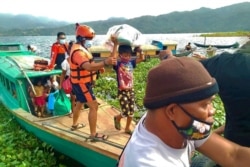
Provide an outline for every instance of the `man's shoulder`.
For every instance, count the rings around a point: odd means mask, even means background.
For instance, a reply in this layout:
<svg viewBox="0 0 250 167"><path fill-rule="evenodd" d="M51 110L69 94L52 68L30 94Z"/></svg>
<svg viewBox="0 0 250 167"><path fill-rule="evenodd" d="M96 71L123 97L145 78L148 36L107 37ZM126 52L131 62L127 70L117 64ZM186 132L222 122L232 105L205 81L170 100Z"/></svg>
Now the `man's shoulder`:
<svg viewBox="0 0 250 167"><path fill-rule="evenodd" d="M59 45L59 43L57 42L55 42L51 45L54 46Z"/></svg>

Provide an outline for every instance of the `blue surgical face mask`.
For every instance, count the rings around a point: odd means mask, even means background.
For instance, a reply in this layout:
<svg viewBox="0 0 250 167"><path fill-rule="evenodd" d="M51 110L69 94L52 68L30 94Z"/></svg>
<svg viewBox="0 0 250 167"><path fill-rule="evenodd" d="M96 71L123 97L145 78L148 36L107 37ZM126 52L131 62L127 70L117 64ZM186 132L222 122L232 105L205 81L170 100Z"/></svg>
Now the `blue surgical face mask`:
<svg viewBox="0 0 250 167"><path fill-rule="evenodd" d="M178 105L182 110L185 113L189 116L192 120L190 124L190 125L185 128L178 127L174 121L172 121L173 124L179 132L183 137L189 140L200 140L206 138L211 132L211 127L212 123L205 122L195 118L185 110L182 106Z"/></svg>
<svg viewBox="0 0 250 167"><path fill-rule="evenodd" d="M59 43L61 44L65 44L66 43L66 39L59 39Z"/></svg>
<svg viewBox="0 0 250 167"><path fill-rule="evenodd" d="M84 47L86 48L90 48L92 45L92 41L90 40L85 40Z"/></svg>

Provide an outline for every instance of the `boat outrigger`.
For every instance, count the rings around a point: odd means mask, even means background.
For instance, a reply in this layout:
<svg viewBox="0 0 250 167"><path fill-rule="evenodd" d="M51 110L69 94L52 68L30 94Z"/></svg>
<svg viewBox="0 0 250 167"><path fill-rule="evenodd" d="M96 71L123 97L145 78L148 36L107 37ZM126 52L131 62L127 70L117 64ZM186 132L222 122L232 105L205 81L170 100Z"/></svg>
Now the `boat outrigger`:
<svg viewBox="0 0 250 167"><path fill-rule="evenodd" d="M61 74L61 70L43 71L34 71L33 68L34 61L38 59L45 59L45 58L37 56L33 53L28 51L23 45L18 43L6 44L0 44L0 87L1 91L0 96L1 101L13 115L20 125L29 132L33 134L43 141L51 145L56 150L74 159L85 166L96 166L94 167L103 166L115 166L117 159L130 136L124 132L118 131L114 128L113 117L119 113L117 109L108 104L104 101L98 99L99 106L98 113L97 132L109 135L108 140L102 141L92 142L89 140L89 126L73 131L69 130L72 124L72 119L67 115L50 115L48 114L44 117L37 117L34 113L34 108L33 110L31 99L28 92L28 88L35 79L48 77ZM83 111L79 121L84 122L88 122L88 109L83 109ZM125 121L121 120L121 125L125 126ZM134 121L132 126L135 126Z"/></svg>

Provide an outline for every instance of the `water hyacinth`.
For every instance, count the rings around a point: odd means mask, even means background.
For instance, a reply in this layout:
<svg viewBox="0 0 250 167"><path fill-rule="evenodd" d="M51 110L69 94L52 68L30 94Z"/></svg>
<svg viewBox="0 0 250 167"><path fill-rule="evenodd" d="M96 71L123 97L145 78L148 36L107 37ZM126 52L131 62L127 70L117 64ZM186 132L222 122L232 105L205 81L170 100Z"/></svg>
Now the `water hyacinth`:
<svg viewBox="0 0 250 167"><path fill-rule="evenodd" d="M134 71L134 82L135 94L136 98L135 103L136 108L135 112L135 116L134 118L136 122L143 114L144 114L146 110L143 105L143 100L145 93L146 83L146 79L148 71L153 67L159 63L159 59L155 58L151 58L146 61L146 62L138 64ZM117 92L116 77L115 72L111 70L107 70L110 72L101 74L100 78L96 81L95 85L95 89L94 89L98 97L102 98L104 99L117 108L120 108L119 102L116 96L117 96ZM215 120L213 127L214 130L225 123L225 116L224 107L222 102L218 95L215 96L217 97L213 100L213 104L216 111L214 118Z"/></svg>
<svg viewBox="0 0 250 167"><path fill-rule="evenodd" d="M84 167L76 162L68 157L57 152L49 145L35 137L34 135L24 130L18 123L8 110L4 106L3 104L0 104L0 132L1 130L0 137L0 167L41 167L65 167L73 165L75 167Z"/></svg>

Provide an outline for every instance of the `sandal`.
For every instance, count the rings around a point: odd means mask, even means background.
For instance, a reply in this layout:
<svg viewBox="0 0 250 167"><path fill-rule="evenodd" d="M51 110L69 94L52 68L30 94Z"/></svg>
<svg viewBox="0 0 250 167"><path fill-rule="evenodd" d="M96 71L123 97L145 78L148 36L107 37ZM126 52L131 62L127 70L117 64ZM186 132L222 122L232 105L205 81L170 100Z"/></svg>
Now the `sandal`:
<svg viewBox="0 0 250 167"><path fill-rule="evenodd" d="M87 125L85 124L78 124L74 126L73 124L71 127L72 132L73 131L78 129L83 128Z"/></svg>
<svg viewBox="0 0 250 167"><path fill-rule="evenodd" d="M87 137L87 141L89 138L91 142L104 141L106 141L107 140L109 136L108 135L96 133L96 135L94 136L90 136L88 139Z"/></svg>
<svg viewBox="0 0 250 167"><path fill-rule="evenodd" d="M129 130L124 132L127 134L132 135L133 133L133 131Z"/></svg>
<svg viewBox="0 0 250 167"><path fill-rule="evenodd" d="M117 121L116 117L114 117L114 121L115 129L120 130L121 130L121 126L120 122Z"/></svg>

